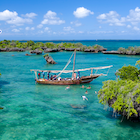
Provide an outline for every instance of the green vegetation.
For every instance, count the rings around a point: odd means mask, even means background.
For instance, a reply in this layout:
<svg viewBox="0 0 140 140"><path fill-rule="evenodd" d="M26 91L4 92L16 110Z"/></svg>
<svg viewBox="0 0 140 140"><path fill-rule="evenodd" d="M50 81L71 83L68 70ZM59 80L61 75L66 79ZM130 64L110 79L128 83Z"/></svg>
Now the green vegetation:
<svg viewBox="0 0 140 140"><path fill-rule="evenodd" d="M103 82L103 85L102 89L99 90L99 92L98 96L100 100L101 101L98 101L104 105L108 105L114 109L114 111L128 118L133 118L139 117L140 110L139 105L140 107L140 85L139 76L140 72L136 67L132 66L125 66L118 70L119 71L115 74L121 78L116 81L110 80Z"/></svg>
<svg viewBox="0 0 140 140"><path fill-rule="evenodd" d="M39 50L43 51L43 50L48 48L53 49L60 49L61 51L62 47L64 51L67 48L80 48L81 51L84 51L86 49L94 49L96 51L100 51L105 48L103 48L103 47L99 45L89 46L88 47L80 43L62 43L64 42L56 44L52 42L49 42L45 43L39 42L35 43L35 42L31 40L26 42L22 42L11 40L13 41L7 40L2 40L4 41L0 41L0 49L8 48L9 49L5 51L10 51L10 49L17 48L28 50L37 50L35 49Z"/></svg>
<svg viewBox="0 0 140 140"><path fill-rule="evenodd" d="M47 54L43 55L44 59L46 56L49 56L49 54Z"/></svg>
<svg viewBox="0 0 140 140"><path fill-rule="evenodd" d="M131 46L127 48L120 47L118 50L119 53L122 54L135 54L133 55L137 54L140 54L140 46L137 46L133 47Z"/></svg>

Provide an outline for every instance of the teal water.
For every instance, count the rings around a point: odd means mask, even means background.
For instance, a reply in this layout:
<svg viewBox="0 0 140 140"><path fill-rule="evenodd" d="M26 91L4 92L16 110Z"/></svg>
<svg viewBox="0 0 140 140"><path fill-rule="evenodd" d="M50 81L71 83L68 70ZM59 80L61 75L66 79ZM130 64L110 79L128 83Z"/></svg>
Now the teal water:
<svg viewBox="0 0 140 140"><path fill-rule="evenodd" d="M86 87L91 86L91 89L88 89L88 94L84 94L87 89L82 89L80 85L74 85L69 87L71 89L65 90L66 86L62 86L42 85L35 84L34 77L35 79L34 73L31 72L30 69L56 69L60 70L64 67L72 53L73 52L65 52L49 53L54 59L57 63L56 65L50 65L46 64L45 60L42 55L25 56L26 52L0 52L0 71L2 75L0 79L0 106L5 108L2 110L0 110L0 140L53 140L57 139L68 140L122 140L126 139L133 140L133 139L138 140L140 137L140 123L135 123L125 120L121 123L121 115L116 118L113 116L112 110L105 107L100 104L96 93L94 92L99 90L102 86L102 82L110 79L115 80L115 71L125 65L135 65L135 62L140 59L140 56L107 55L100 53L96 54L90 53L77 52L76 58L76 68L85 68L97 66L102 66L113 65L113 68L110 69L108 76L102 76L96 79L89 84L85 84ZM86 95L89 101L83 101L81 96ZM71 105L81 107L85 107L80 109L74 109ZM107 73L107 71L98 71L98 73ZM73 68L71 63L68 68L69 69ZM110 46L109 43L111 42L106 42L106 46ZM84 72L80 75L88 74L88 72ZM68 74L67 76L72 76Z"/></svg>

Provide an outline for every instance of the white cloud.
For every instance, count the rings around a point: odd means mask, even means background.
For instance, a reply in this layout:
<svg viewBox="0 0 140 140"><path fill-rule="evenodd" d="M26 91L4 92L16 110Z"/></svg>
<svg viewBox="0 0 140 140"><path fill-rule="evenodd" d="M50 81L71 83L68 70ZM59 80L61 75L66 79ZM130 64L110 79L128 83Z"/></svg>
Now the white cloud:
<svg viewBox="0 0 140 140"><path fill-rule="evenodd" d="M77 21L73 21L75 22L69 22L72 24L77 27L83 25Z"/></svg>
<svg viewBox="0 0 140 140"><path fill-rule="evenodd" d="M139 7L136 7L133 11L132 8L129 12L129 15L127 17L127 21L130 21L133 25L133 23L136 24L138 23L136 22L140 22L140 11Z"/></svg>
<svg viewBox="0 0 140 140"><path fill-rule="evenodd" d="M20 32L20 30L16 29L11 30L14 32Z"/></svg>
<svg viewBox="0 0 140 140"><path fill-rule="evenodd" d="M58 18L57 15L55 12L49 11L44 15L44 20L40 23L43 24L55 25L59 25L65 23L65 21L64 20L60 20L59 16Z"/></svg>
<svg viewBox="0 0 140 140"><path fill-rule="evenodd" d="M54 35L58 33L54 32L53 32Z"/></svg>
<svg viewBox="0 0 140 140"><path fill-rule="evenodd" d="M92 14L93 16L94 12L92 12L89 10L83 7L80 7L76 9L77 10L73 12L74 16L78 18L83 18L87 16L89 16L89 14Z"/></svg>
<svg viewBox="0 0 140 140"><path fill-rule="evenodd" d="M31 30L34 30L36 28L32 27L31 26Z"/></svg>
<svg viewBox="0 0 140 140"><path fill-rule="evenodd" d="M47 27L46 26L45 31L48 31L50 29Z"/></svg>
<svg viewBox="0 0 140 140"><path fill-rule="evenodd" d="M29 28L31 27L26 27L25 30L34 30L36 28L33 27Z"/></svg>
<svg viewBox="0 0 140 140"><path fill-rule="evenodd" d="M124 26L125 24L126 19L124 17L118 18L121 16L115 11L110 11L109 13L105 13L98 16L97 19L99 19L99 21L105 23L109 23L110 26L116 25L117 26Z"/></svg>
<svg viewBox="0 0 140 140"><path fill-rule="evenodd" d="M112 25L119 26L124 26L127 24L125 23L131 24L135 26L137 26L140 22L140 8L138 7L137 7L133 10L132 8L129 12L129 13L130 14L125 17L120 17L120 15L115 11L111 11L108 13L104 13L98 16L97 19L99 19L99 22L105 23L109 23L110 26L114 26ZM131 25L128 25L125 27L130 28L131 28Z"/></svg>
<svg viewBox="0 0 140 140"><path fill-rule="evenodd" d="M140 29L140 28L139 28L135 26L133 29L137 31L139 31Z"/></svg>
<svg viewBox="0 0 140 140"><path fill-rule="evenodd" d="M102 28L100 25L99 28Z"/></svg>
<svg viewBox="0 0 140 140"><path fill-rule="evenodd" d="M85 32L82 31L77 32L81 34Z"/></svg>
<svg viewBox="0 0 140 140"><path fill-rule="evenodd" d="M131 28L131 25L127 25L127 28Z"/></svg>
<svg viewBox="0 0 140 140"><path fill-rule="evenodd" d="M23 25L25 23L30 23L28 24L32 23L32 20L30 19L24 19L20 17L16 16L18 17L16 17L13 19L6 21L8 24L13 24L19 26Z"/></svg>
<svg viewBox="0 0 140 140"><path fill-rule="evenodd" d="M7 20L12 19L16 17L17 17L18 13L17 15L17 12L13 11L15 12L11 12L8 10L4 10L6 11L0 12L0 20Z"/></svg>
<svg viewBox="0 0 140 140"><path fill-rule="evenodd" d="M90 31L86 33L91 34L110 34L114 32L112 31L91 31L93 32Z"/></svg>
<svg viewBox="0 0 140 140"><path fill-rule="evenodd" d="M24 15L21 16L29 18L33 18L38 15L34 13L28 13Z"/></svg>
<svg viewBox="0 0 140 140"><path fill-rule="evenodd" d="M13 24L17 26L20 26L24 24L25 23L32 23L32 20L28 18L27 20L27 18L23 18L19 17L17 12L13 11L15 12L8 11L10 10L6 10L2 12L0 12L0 20L4 20L5 21L9 24Z"/></svg>
<svg viewBox="0 0 140 140"><path fill-rule="evenodd" d="M40 24L36 27L38 28L42 28L43 26L44 25Z"/></svg>
<svg viewBox="0 0 140 140"><path fill-rule="evenodd" d="M43 34L45 32L41 31L38 31L39 34Z"/></svg>
<svg viewBox="0 0 140 140"><path fill-rule="evenodd" d="M70 27L64 27L63 30L66 31L74 31L74 29L69 26Z"/></svg>

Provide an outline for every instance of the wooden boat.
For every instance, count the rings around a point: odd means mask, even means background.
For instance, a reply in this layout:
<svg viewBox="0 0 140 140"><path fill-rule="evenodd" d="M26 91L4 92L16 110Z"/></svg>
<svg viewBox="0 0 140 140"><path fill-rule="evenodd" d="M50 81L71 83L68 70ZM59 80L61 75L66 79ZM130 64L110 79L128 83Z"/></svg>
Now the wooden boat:
<svg viewBox="0 0 140 140"><path fill-rule="evenodd" d="M36 79L35 78L36 82L36 83L40 84L53 85L76 85L80 84L89 83L94 79L98 78L100 76L105 74L100 73L102 74L93 74L93 70L103 69L107 69L108 67L108 69L112 67L112 64L111 66L97 67L88 68L75 70L75 63L76 51L74 51L74 52L70 58L66 65L63 69L64 70L32 70L30 71L34 71ZM37 75L38 72L45 72L49 73L47 72L51 73L49 72L54 73L59 73L56 77L56 78L51 79L53 80L42 78L38 78ZM75 78L75 74L76 72L87 71L87 70L91 70L91 74L88 76L76 77ZM65 70L67 66L68 66L71 61L71 59L74 54L73 69L74 70ZM72 77L70 78L66 78L60 79L60 75L63 73L72 73Z"/></svg>

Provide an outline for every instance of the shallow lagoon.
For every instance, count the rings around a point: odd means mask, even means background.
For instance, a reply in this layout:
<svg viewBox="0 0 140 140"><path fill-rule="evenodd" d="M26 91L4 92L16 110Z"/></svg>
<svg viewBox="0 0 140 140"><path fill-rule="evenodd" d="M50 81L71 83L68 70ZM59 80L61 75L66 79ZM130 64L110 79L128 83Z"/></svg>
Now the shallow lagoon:
<svg viewBox="0 0 140 140"><path fill-rule="evenodd" d="M113 68L110 69L108 76L102 76L96 79L89 84L85 84L86 87L91 85L91 89L88 89L88 94L86 95L89 100L87 101L83 101L81 96L85 94L86 89L82 89L80 85L69 86L71 89L65 90L66 86L62 86L42 85L35 84L34 77L35 79L34 73L31 72L30 69L55 69L60 70L64 67L72 53L73 52L65 52L49 53L54 59L58 63L55 65L50 65L46 64L45 60L42 55L25 56L26 52L4 52L0 54L0 71L2 75L0 79L0 106L4 107L4 109L0 111L0 140L8 140L17 139L15 140L28 139L33 140L35 139L40 140L53 139L74 140L78 139L83 140L90 140L97 139L101 140L134 139L139 139L140 135L140 127L139 123L133 123L125 120L121 123L121 117L112 117L112 111L103 107L99 102L96 92L102 87L102 82L110 79L115 80L115 74L116 70L120 68L124 65L135 65L135 63L140 57L138 56L109 55L100 53L96 54L92 53L77 52L76 59L76 68L83 68L113 65ZM71 105L80 106L84 106L85 108L78 109L74 109ZM82 72L81 75L90 74L87 72ZM71 63L68 68L69 69L73 68ZM97 71L100 72L107 73L107 69L106 71Z"/></svg>

